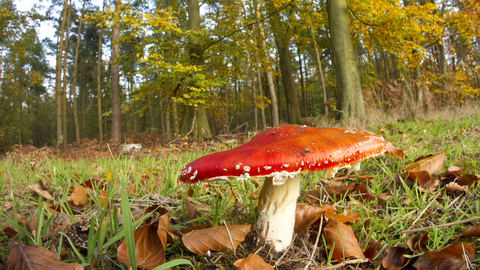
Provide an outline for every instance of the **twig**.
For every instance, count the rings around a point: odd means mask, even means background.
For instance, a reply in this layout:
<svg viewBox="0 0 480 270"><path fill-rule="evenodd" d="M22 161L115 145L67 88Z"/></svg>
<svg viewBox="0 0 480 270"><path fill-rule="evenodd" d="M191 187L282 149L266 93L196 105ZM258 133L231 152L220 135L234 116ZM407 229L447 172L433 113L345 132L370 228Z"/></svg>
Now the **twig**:
<svg viewBox="0 0 480 270"><path fill-rule="evenodd" d="M422 216L426 211L436 200L438 198L441 193L442 192L438 192L437 194L432 200L423 210L418 216L408 229L407 231L411 229Z"/></svg>
<svg viewBox="0 0 480 270"><path fill-rule="evenodd" d="M304 270L307 270L313 260L314 255L315 255L318 244L322 229L323 223L323 217L322 215L319 228L316 239L314 247L314 249Z"/></svg>
<svg viewBox="0 0 480 270"><path fill-rule="evenodd" d="M401 234L406 234L411 233L420 232L436 228L442 228L456 225L466 223L475 221L480 220L480 217L476 217L478 218L475 218L464 220L453 222L445 224L434 226L421 228L409 230L401 231Z"/></svg>
<svg viewBox="0 0 480 270"><path fill-rule="evenodd" d="M329 270L334 269L341 268L344 266L348 265L364 263L368 262L368 259L356 259L352 260L344 261L338 264L331 266L325 267L319 266L321 267L314 268L314 270Z"/></svg>
<svg viewBox="0 0 480 270"><path fill-rule="evenodd" d="M229 238L232 248L235 259L237 259L235 248L233 242L233 240L229 231L227 224L225 220L223 220L223 222L225 226L227 233L229 237Z"/></svg>
<svg viewBox="0 0 480 270"><path fill-rule="evenodd" d="M187 134L186 133L184 137L188 136L192 131L193 131L196 118L196 115L194 115L192 123L192 127L190 131ZM167 143L167 145L172 143L180 139L180 138L181 137L177 138Z"/></svg>
<svg viewBox="0 0 480 270"><path fill-rule="evenodd" d="M239 126L233 130L228 133L232 133L237 130L246 125L248 122L245 122L245 123Z"/></svg>

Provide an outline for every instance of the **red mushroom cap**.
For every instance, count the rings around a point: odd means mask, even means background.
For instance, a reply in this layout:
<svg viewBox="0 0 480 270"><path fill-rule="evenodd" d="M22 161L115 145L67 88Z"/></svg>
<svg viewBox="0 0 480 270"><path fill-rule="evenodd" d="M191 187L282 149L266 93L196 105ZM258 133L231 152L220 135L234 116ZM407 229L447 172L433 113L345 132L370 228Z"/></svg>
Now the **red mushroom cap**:
<svg viewBox="0 0 480 270"><path fill-rule="evenodd" d="M230 150L214 153L200 158L186 165L181 171L179 175L180 180L189 184L207 180L235 178L245 178L257 176L269 176L295 174L305 170L316 171L345 166L383 153L387 150L385 140L382 136L366 131L329 128L322 129L303 126L289 125L280 125L263 131L243 145Z"/></svg>

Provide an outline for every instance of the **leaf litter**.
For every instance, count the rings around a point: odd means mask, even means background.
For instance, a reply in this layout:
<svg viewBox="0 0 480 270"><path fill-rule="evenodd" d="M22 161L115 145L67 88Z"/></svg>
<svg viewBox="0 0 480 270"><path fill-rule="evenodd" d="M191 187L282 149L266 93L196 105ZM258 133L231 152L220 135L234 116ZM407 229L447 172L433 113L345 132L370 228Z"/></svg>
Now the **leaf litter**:
<svg viewBox="0 0 480 270"><path fill-rule="evenodd" d="M130 178L138 177L139 181L127 187L127 191L133 196L141 192L156 200L169 209L142 223L134 232L137 266L151 269L173 258L188 258L194 263L203 263L203 269L214 269L220 266L230 265L238 269L268 269L273 266L277 269L292 269L305 266L311 258L315 262L312 267L323 266L331 253L332 263L345 268L353 261L358 269L370 269L381 265L386 269L435 269L431 266L443 269L460 269L470 266L475 257L475 244L468 242L455 242L455 238L467 239L479 236L478 224L471 226L452 240L450 244L438 250L428 248L429 238L428 229L419 235L411 237L400 246L390 246L382 238L365 241L365 236L358 235L358 226L368 232L370 221L356 213L348 213L348 206L336 207L339 202L358 205L373 204L377 207L391 199L389 194L373 194L370 190L373 177L366 175L350 176L344 175L332 180L322 181L325 186L305 191L305 202L297 205L295 230L296 234L293 244L283 253L277 253L247 224L211 227L207 224L195 226L188 220L200 220L211 204L198 202L193 198L174 196L166 198L152 193L159 189L155 186L164 174L162 170L149 168ZM60 231L84 236L83 241L88 241L90 226L99 222L88 218L96 213L94 198L98 196L100 206L111 208L120 201L114 179L118 178L117 173L99 167L96 176L79 184L68 187L67 204L76 212L74 223L61 212L60 196L48 186L52 179L52 175L44 174L42 181L28 187L29 191L44 198L44 203L51 202L47 207L57 221L49 223L54 228L50 237ZM452 166L442 174L442 169L446 157L443 151L436 154L418 158L406 166L392 178L388 178L390 190L395 191L393 184L405 182L408 187L422 193L445 192L447 197L435 197L438 202L448 201L463 202L469 192L478 185L479 176L465 173L469 169ZM59 153L57 149L25 147L14 150L10 157L19 161L26 160L33 171L42 172L42 159L57 156L66 161L82 158L92 158L109 157L105 146L96 142L83 141L80 145L72 145L70 149ZM148 154L163 156L199 148L217 151L225 147L220 143L180 142L164 150L155 145L145 150ZM118 261L130 265L125 249L124 240L119 239L117 251ZM16 227L2 221L3 236L12 237L18 234ZM29 246L12 245L8 260L18 260L18 250L30 250ZM149 206L140 202L137 206L135 221L147 213ZM421 229L424 224L436 224L429 216L435 212L425 211L427 218L421 220L414 226ZM205 186L204 191L216 197L232 198L232 194L226 196L214 188ZM188 214L179 217L169 216L169 211L177 212L179 204L184 204ZM180 256L171 250L178 250L178 242L181 249L189 250L198 257ZM261 184L254 178L253 185L257 187L248 192L256 200L254 193ZM30 229L34 234L38 224L34 215ZM317 248L313 246L318 235L325 240L326 247L321 240ZM396 157L404 156L398 150L388 150ZM71 248L62 248L62 254L72 253ZM30 253L23 251L24 259L31 260ZM118 223L121 227L123 216L118 212ZM141 152L132 154L138 158L147 154ZM82 179L81 174L75 174L74 179ZM114 192L107 193L107 187L113 188ZM234 207L243 206L238 201ZM154 176L153 186L149 179ZM83 216L88 219L80 219L76 216ZM264 268L257 268L265 262ZM70 267L79 267L73 263ZM360 245L368 242L367 246ZM203 209L200 213L197 208Z"/></svg>

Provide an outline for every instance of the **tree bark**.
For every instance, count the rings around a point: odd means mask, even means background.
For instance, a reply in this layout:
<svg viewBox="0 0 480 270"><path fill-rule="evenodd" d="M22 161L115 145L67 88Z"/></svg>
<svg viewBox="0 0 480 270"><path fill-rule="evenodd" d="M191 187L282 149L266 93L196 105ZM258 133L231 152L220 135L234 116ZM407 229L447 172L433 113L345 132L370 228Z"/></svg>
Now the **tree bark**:
<svg viewBox="0 0 480 270"><path fill-rule="evenodd" d="M287 25L282 24L278 11L274 5L273 0L267 0L267 8L270 14L271 14L270 21L275 39L275 41L278 51L280 62L280 69L286 102L286 106L288 117L288 122L291 124L301 124L301 117L295 84L293 78L293 71L289 49L291 35Z"/></svg>
<svg viewBox="0 0 480 270"><path fill-rule="evenodd" d="M208 121L204 104L198 103L196 108L192 106L189 107L189 120L192 120L187 122L193 123L193 130L192 135L194 139L200 140L212 137ZM201 22L200 15L199 0L188 0L188 21L189 29L193 31L199 31ZM203 56L204 50L203 48L197 45L193 45L190 49L190 61L192 65L200 66L204 66L204 60ZM195 121L193 121L195 115L196 117Z"/></svg>
<svg viewBox="0 0 480 270"><path fill-rule="evenodd" d="M57 132L57 148L61 145L63 146L64 137L63 132L62 123L62 89L61 85L62 81L61 74L62 76L62 65L64 38L66 20L68 5L68 0L65 0L63 9L62 14L62 18L60 26L59 42L56 61L56 75L55 88L56 98Z"/></svg>
<svg viewBox="0 0 480 270"><path fill-rule="evenodd" d="M113 141L117 144L121 143L121 95L119 79L119 55L120 43L119 38L120 26L120 22L118 21L114 25L112 31L112 36L111 69L111 75L112 97L112 137ZM119 12L121 0L115 0L115 13ZM116 15L115 20L119 20L118 15Z"/></svg>
<svg viewBox="0 0 480 270"><path fill-rule="evenodd" d="M83 18L86 0L84 0L83 3L81 14L81 16L79 20L79 25L77 35L77 41L75 51L74 61L73 72L72 92L73 106L73 113L75 132L75 140L78 142L80 139L80 134L78 117L77 98L76 88L77 74L78 54L81 40L80 35L81 37L81 31L83 22Z"/></svg>
<svg viewBox="0 0 480 270"><path fill-rule="evenodd" d="M102 122L102 94L101 81L102 53L103 33L104 29L102 24L102 27L99 36L99 40L97 56L97 72L96 76L97 88L97 107L98 121L99 137L99 141L103 143L103 137L104 137L103 133ZM105 8L105 2L104 0L103 7L103 11Z"/></svg>
<svg viewBox="0 0 480 270"><path fill-rule="evenodd" d="M260 39L261 37L260 46L260 50L263 55L261 56L265 59L264 68L266 75L267 82L268 88L268 92L270 97L271 105L270 103L271 108L271 112L272 126L276 126L279 125L279 121L278 102L273 80L273 76L271 70L270 72L271 64L270 57L266 51L265 33L264 32L263 23L259 22L260 18L260 13L257 9L256 14L256 21L258 25L260 32ZM257 76L260 76L259 72ZM266 127L264 124L264 128Z"/></svg>
<svg viewBox="0 0 480 270"><path fill-rule="evenodd" d="M66 106L67 108L66 102L67 84L68 86L67 79L67 71L68 49L69 36L70 22L70 18L72 5L71 4L71 0L69 2L69 3L67 11L67 16L66 27L64 56L63 69L63 79L62 102L62 121L63 137L64 135L63 142L63 148L66 148L67 144L68 137L67 126L67 117Z"/></svg>
<svg viewBox="0 0 480 270"><path fill-rule="evenodd" d="M350 33L349 21L346 0L327 0L327 7L329 24L333 54L333 62L335 70L337 91L337 109L340 111L338 115L338 120L347 120L353 118L361 118L365 117L365 112L360 79L359 75Z"/></svg>

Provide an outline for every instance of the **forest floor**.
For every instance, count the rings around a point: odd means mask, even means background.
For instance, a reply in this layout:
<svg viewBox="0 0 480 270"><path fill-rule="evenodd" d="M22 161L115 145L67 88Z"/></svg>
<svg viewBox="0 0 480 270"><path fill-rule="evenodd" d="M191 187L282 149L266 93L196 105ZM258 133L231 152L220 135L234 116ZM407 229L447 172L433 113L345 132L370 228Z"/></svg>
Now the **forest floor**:
<svg viewBox="0 0 480 270"><path fill-rule="evenodd" d="M272 269L350 269L476 269L480 266L480 192L478 185L480 174L480 108L464 107L428 113L411 120L391 116L347 125L348 128L365 129L381 135L406 154L402 160L386 154L363 162L361 171L349 174L342 171L333 179L324 179L323 172L304 173L302 181L302 195L297 204L296 233L293 243L285 252L277 253L250 228L256 218L256 201L263 179L253 179L242 181L220 181L188 186L177 182L178 173L187 163L207 154L232 148L242 144L255 134L238 134L218 137L213 140L198 142L179 139L169 141L156 134L129 134L126 143L141 143L144 150L125 154L106 143L85 140L61 150L49 147L18 146L0 160L0 269L11 269L15 265L47 264L50 269L126 269L131 268L162 269ZM330 122L321 122L317 125L329 126Z"/></svg>

